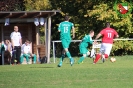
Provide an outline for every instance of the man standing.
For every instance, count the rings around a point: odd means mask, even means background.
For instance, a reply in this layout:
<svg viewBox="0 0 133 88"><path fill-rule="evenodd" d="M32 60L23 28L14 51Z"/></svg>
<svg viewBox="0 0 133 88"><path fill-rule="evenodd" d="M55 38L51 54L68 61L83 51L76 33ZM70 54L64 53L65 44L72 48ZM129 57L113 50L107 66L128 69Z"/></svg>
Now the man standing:
<svg viewBox="0 0 133 88"><path fill-rule="evenodd" d="M93 64L96 64L97 62L100 58L102 55L102 61L104 62L106 57L107 58L108 58L110 54L110 52L112 48L113 40L115 37L119 37L118 33L112 28L110 28L110 24L108 21L106 24L106 28L101 31L96 37L95 39L97 40L98 38L102 36L102 42L100 50L100 53L96 55L96 57Z"/></svg>
<svg viewBox="0 0 133 88"><path fill-rule="evenodd" d="M13 49L13 54L11 62L13 65L15 61L16 63L16 60L18 65L20 62L21 49L22 41L21 33L19 32L18 31L18 26L14 26L14 32L12 32L10 36Z"/></svg>
<svg viewBox="0 0 133 88"><path fill-rule="evenodd" d="M82 40L82 41L79 46L80 54L83 54L82 58L81 56L78 62L79 65L82 61L83 61L86 56L90 55L90 53L87 48L88 47L88 43L92 44L93 42L92 38L94 35L94 31L92 29L87 36L86 34L85 36Z"/></svg>
<svg viewBox="0 0 133 88"><path fill-rule="evenodd" d="M60 61L58 65L58 67L61 67L62 65L63 60L65 56L65 53L70 60L71 67L73 65L74 61L72 57L71 56L70 52L68 50L71 40L71 29L73 32L73 39L75 37L75 33L74 24L70 22L69 21L69 17L67 16L65 16L65 21L64 21L60 23L58 28L58 32L60 32L60 37L62 44L64 50L63 51Z"/></svg>

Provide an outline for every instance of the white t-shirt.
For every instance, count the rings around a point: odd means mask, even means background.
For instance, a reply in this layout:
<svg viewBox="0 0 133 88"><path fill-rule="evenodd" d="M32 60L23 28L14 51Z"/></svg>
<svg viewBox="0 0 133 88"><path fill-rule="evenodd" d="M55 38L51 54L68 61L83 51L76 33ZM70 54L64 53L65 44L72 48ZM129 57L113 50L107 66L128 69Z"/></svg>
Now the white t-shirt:
<svg viewBox="0 0 133 88"><path fill-rule="evenodd" d="M20 46L20 42L19 42L22 37L21 38L21 33L19 32L12 32L10 36L11 40L13 40L14 44L14 46Z"/></svg>
<svg viewBox="0 0 133 88"><path fill-rule="evenodd" d="M5 51L9 50L8 49L7 45L5 43L4 45ZM9 46L11 51L10 52L11 56L12 54L12 45L10 44Z"/></svg>
<svg viewBox="0 0 133 88"><path fill-rule="evenodd" d="M5 43L4 45L5 51L8 49L7 45ZM11 43L9 46L12 52L12 48Z"/></svg>
<svg viewBox="0 0 133 88"><path fill-rule="evenodd" d="M21 48L22 52L23 53L24 53L28 54L31 50L31 49L30 45L27 45L23 44Z"/></svg>

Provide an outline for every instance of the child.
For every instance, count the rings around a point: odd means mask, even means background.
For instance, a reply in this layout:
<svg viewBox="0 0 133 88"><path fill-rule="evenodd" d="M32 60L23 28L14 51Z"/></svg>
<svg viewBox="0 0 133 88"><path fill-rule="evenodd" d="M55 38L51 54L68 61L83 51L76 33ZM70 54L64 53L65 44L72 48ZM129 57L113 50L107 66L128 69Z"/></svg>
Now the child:
<svg viewBox="0 0 133 88"><path fill-rule="evenodd" d="M28 65L29 63L29 58L32 57L33 58L33 62L35 65L36 61L36 55L31 53L31 48L30 44L29 46L30 42L29 40L26 40L25 44L23 44L21 48L23 49L21 49L22 53L20 57L20 62L22 65L23 61L24 56L25 57L27 62Z"/></svg>

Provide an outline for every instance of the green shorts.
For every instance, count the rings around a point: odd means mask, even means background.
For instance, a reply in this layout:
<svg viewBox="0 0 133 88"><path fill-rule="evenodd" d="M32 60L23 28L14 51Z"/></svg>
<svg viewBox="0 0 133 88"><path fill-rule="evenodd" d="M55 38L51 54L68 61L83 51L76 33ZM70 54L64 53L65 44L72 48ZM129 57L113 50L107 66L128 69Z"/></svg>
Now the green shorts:
<svg viewBox="0 0 133 88"><path fill-rule="evenodd" d="M64 48L69 48L69 47L71 40L65 39L63 39L61 40L63 48L66 49Z"/></svg>
<svg viewBox="0 0 133 88"><path fill-rule="evenodd" d="M87 54L88 50L89 51L86 46L82 43L82 45L81 43L79 47L80 53L81 54Z"/></svg>

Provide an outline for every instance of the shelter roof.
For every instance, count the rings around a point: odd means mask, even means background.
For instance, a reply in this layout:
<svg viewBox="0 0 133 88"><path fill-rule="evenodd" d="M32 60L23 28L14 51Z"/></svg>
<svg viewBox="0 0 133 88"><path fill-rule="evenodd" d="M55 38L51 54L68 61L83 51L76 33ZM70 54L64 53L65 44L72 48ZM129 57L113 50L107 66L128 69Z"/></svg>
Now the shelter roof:
<svg viewBox="0 0 133 88"><path fill-rule="evenodd" d="M50 11L1 11L0 14L0 19L3 18L30 18L43 17L45 18L49 16L50 14L51 16L56 14L56 12L61 12L57 10L52 10Z"/></svg>

